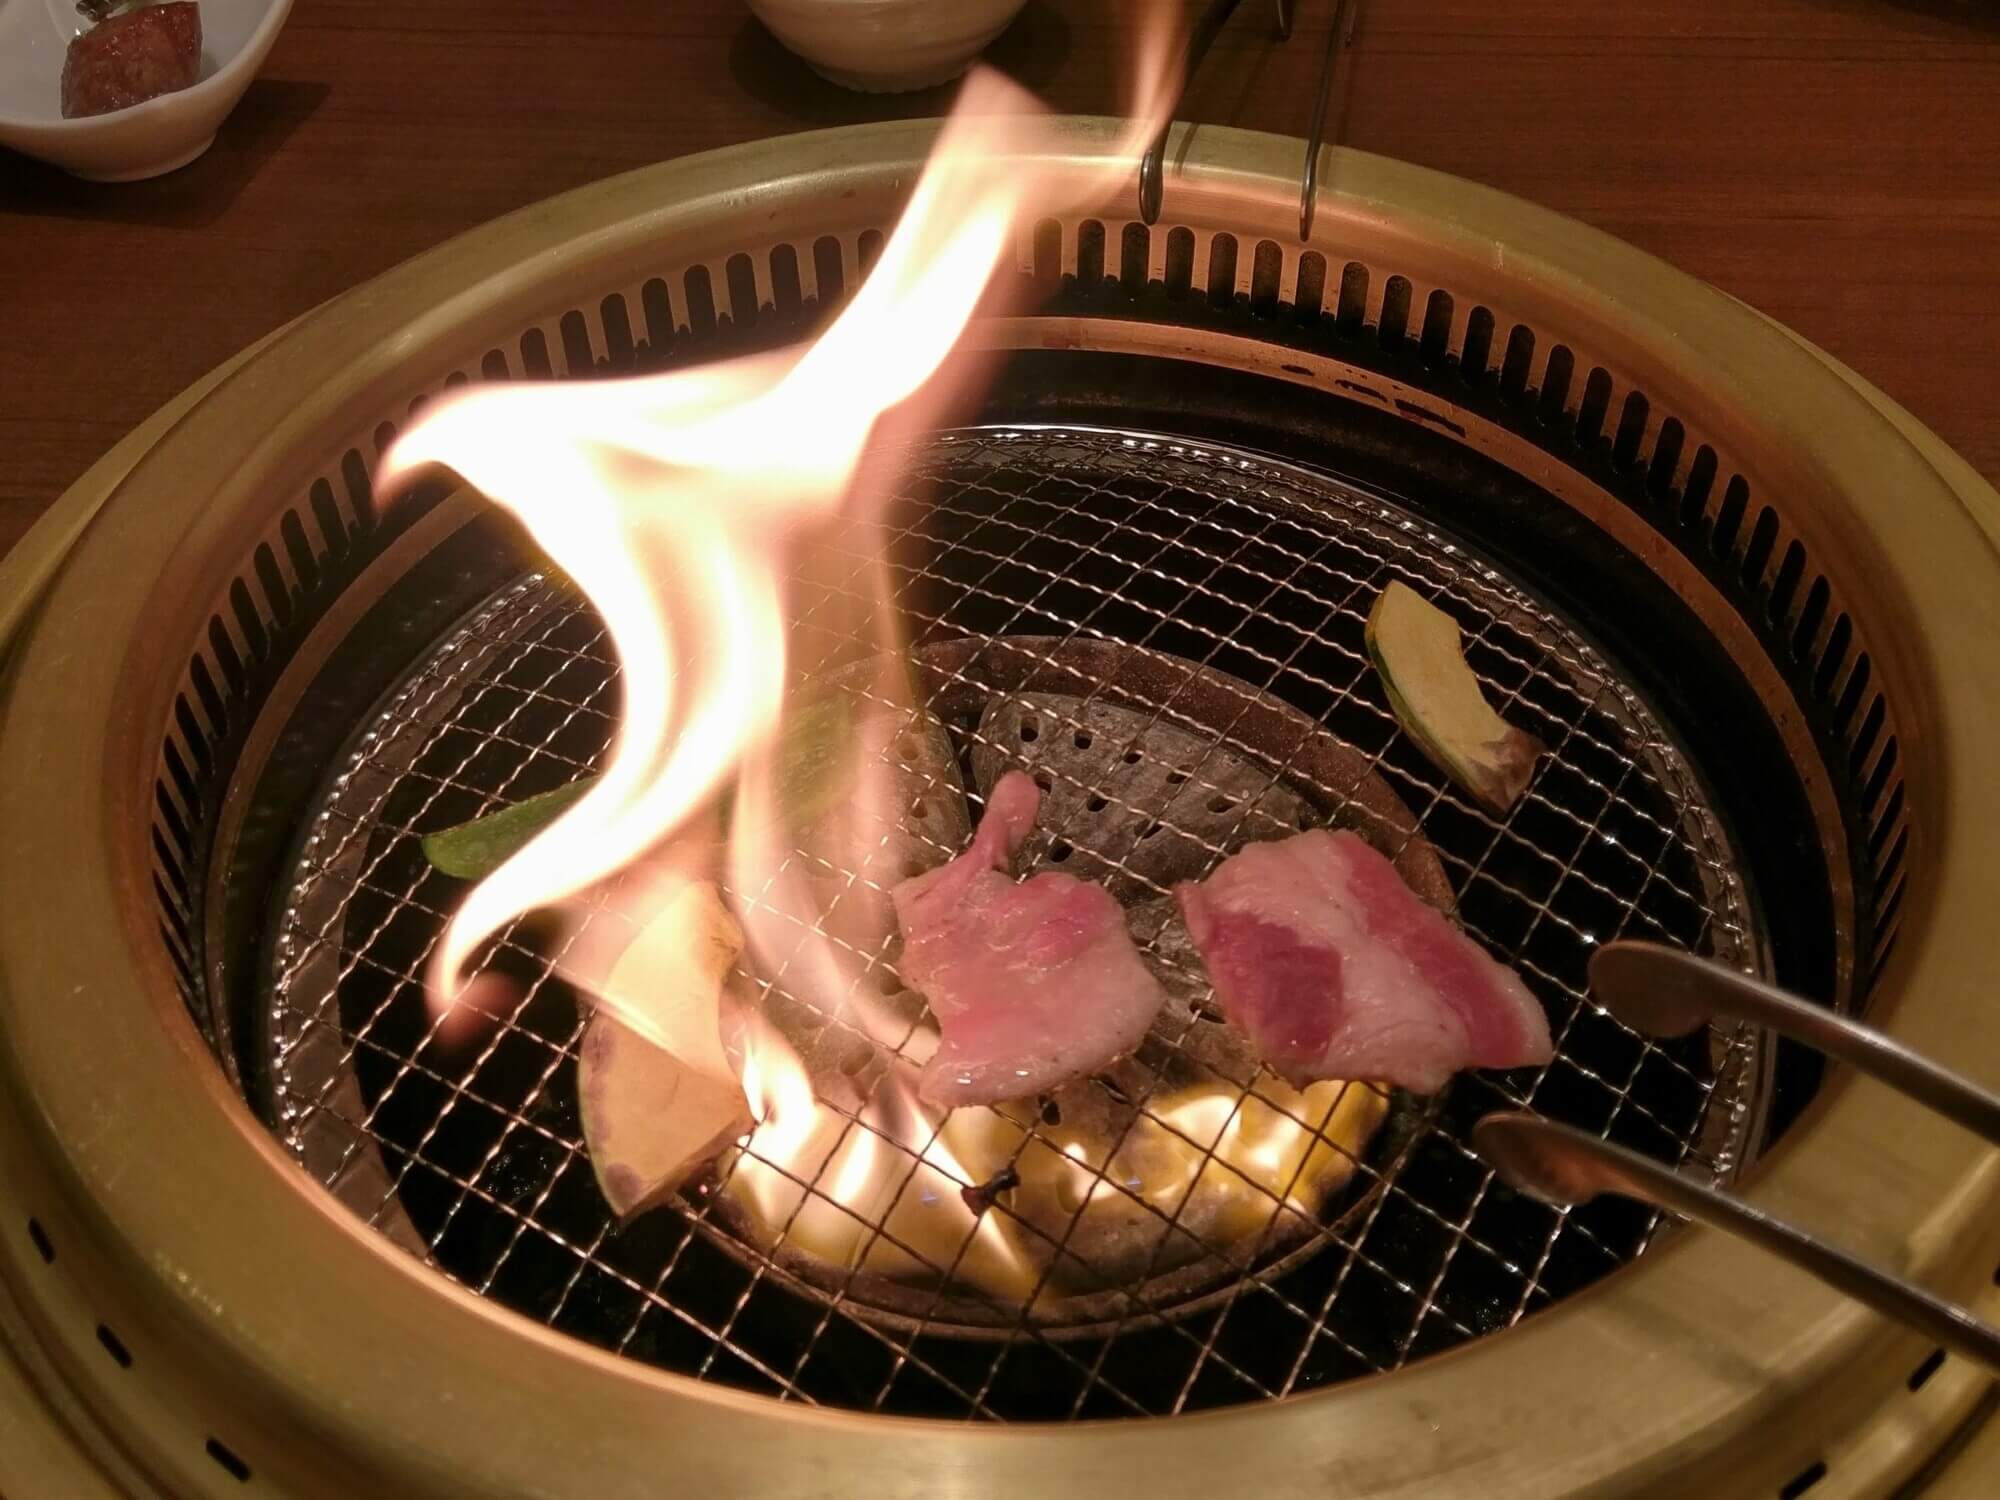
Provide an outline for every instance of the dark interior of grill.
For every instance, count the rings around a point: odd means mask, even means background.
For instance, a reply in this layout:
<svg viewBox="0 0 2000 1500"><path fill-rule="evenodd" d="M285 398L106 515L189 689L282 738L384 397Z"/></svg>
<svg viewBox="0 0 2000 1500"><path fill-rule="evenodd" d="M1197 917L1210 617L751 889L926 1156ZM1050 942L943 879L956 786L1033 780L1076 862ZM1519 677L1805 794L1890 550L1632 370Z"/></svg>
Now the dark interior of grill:
<svg viewBox="0 0 2000 1500"><path fill-rule="evenodd" d="M545 580L509 523L482 516L416 561L328 655L245 794L254 811L217 881L219 952L190 980L200 1018L272 1128L294 1141L313 1109L274 1075L270 996L281 908L339 780L456 635L500 643L462 717L436 723L359 838L368 875L346 894L334 947L347 960L325 1008L294 1019L336 1047L357 1088L361 1131L389 1193L346 1202L452 1277L549 1326L662 1367L794 1400L910 1414L1026 1420L1169 1413L1291 1394L1397 1366L1504 1326L1626 1264L1657 1230L1651 1215L1612 1198L1563 1215L1499 1188L1462 1142L1485 1110L1524 1103L1672 1161L1728 1173L1782 1131L1817 1083L1808 1056L1736 1037L1644 1044L1582 1001L1590 944L1616 934L1657 937L1759 965L1803 993L1826 993L1836 964L1829 877L1796 768L1754 689L1667 585L1544 491L1429 424L1280 382L1132 356L1023 354L1005 361L974 427L924 448L892 512L898 601L914 639L1086 635L1163 651L1276 695L1367 755L1415 812L1447 865L1466 925L1529 974L1563 1041L1547 1072L1465 1076L1430 1109L1402 1109L1323 1216L1312 1253L1269 1263L1187 1307L1129 1295L1109 1330L1068 1338L1017 1319L1010 1336L976 1338L807 1282L711 1221L709 1190L619 1229L600 1200L580 1144L572 1078L581 1006L526 941L495 953L528 983L528 999L482 1052L439 1042L414 977L455 895L423 862L414 835L569 779L601 756L616 708L615 669L587 605ZM1375 699L1358 634L1373 588L1413 567L1461 617L1488 692L1564 746L1506 831L1453 795ZM301 640L332 597L443 493L436 487L389 509L345 557L314 567L282 634ZM1717 948L1715 882L1690 837L1690 797L1716 820L1748 918ZM1705 1132L1718 1073L1757 1068L1755 1134L1715 1154ZM1609 490L1646 504L1647 475L1619 468L1608 437L1577 461ZM1604 694L1579 690L1574 661L1556 666L1539 619L1604 672ZM1632 753L1651 725L1687 787ZM188 782L227 779L235 747L219 742ZM1454 402L1480 403L1476 387L1431 367ZM1174 435L1134 457L1129 433ZM1046 423L1073 429L1052 461Z"/></svg>

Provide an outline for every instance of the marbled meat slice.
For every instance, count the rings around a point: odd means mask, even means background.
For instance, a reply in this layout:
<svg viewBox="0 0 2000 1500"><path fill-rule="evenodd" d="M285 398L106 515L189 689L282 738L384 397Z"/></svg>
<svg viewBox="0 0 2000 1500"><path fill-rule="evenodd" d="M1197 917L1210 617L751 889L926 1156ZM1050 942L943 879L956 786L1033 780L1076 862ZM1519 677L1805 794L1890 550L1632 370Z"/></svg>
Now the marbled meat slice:
<svg viewBox="0 0 2000 1500"><path fill-rule="evenodd" d="M919 1082L921 1097L941 1106L992 1103L1042 1092L1080 1074L1094 1072L1141 1043L1167 996L1135 949L1119 906L1103 888L1053 871L1016 883L1006 871L1033 826L1041 795L1028 775L1013 771L996 782L969 849L942 867L904 881L892 893L904 940L901 975L924 995L941 1028L940 1041Z"/></svg>
<svg viewBox="0 0 2000 1500"><path fill-rule="evenodd" d="M1224 861L1208 879L1175 889L1183 915L1226 1015L1247 1034L1268 1066L1294 1085L1327 1078L1377 1079L1432 1094L1460 1069L1546 1063L1553 1052L1545 1014L1518 977L1411 892L1388 861L1354 833L1313 830L1280 841L1252 844Z"/></svg>

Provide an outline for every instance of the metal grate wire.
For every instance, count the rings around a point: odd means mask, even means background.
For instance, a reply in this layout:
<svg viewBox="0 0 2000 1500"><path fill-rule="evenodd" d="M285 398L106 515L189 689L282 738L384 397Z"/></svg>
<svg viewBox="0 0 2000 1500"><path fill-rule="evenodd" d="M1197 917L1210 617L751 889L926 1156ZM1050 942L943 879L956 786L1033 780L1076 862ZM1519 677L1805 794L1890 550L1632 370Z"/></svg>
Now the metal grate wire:
<svg viewBox="0 0 2000 1500"><path fill-rule="evenodd" d="M1656 1044L1626 1031L1586 1001L1583 969L1597 941L1652 936L1753 968L1762 960L1745 890L1720 823L1674 741L1585 639L1444 534L1380 498L1242 455L1122 433L993 429L942 436L908 451L886 521L829 538L799 625L844 615L887 544L888 574L915 653L971 636L1004 653L1094 638L1166 653L1288 702L1360 751L1410 808L1448 871L1466 928L1520 972L1550 1009L1559 1052L1547 1068L1462 1076L1393 1149L1365 1153L1339 1212L1308 1224L1275 1196L1259 1243L1305 1242L1312 1253L1248 1271L1189 1310L1153 1303L1143 1282L1125 1286L1110 1326L1083 1338L1056 1337L1017 1306L1002 1337L968 1339L925 1318L883 1318L855 1279L803 1281L777 1248L748 1243L718 1211L719 1183L621 1229L598 1199L575 1111L573 1071L585 1011L526 932L503 933L489 961L517 994L471 1041L436 1022L422 1000L422 967L460 890L422 860L420 834L570 780L597 764L615 724L618 674L600 621L566 585L536 576L513 583L429 656L357 738L310 827L281 916L266 1014L274 1124L308 1170L367 1220L455 1279L562 1330L636 1358L786 1399L881 1411L1008 1420L1170 1413L1281 1396L1396 1366L1505 1326L1632 1259L1655 1232L1655 1217L1617 1199L1559 1212L1505 1191L1463 1142L1486 1109L1524 1105L1720 1178L1736 1169L1757 1078L1752 1038L1735 1034ZM1387 580L1401 577L1461 620L1470 660L1496 706L1550 747L1531 790L1503 822L1461 798L1410 745L1387 708L1360 641L1367 608ZM1200 729L1172 701L1143 704L1154 723ZM863 953L864 982L888 974L889 953ZM1101 1172L1091 1192L1133 1195ZM1352 788L1309 786L1334 807ZM1299 783L1300 767L1276 764L1271 780ZM1205 760L1180 770L1206 788ZM783 994L783 970L757 979Z"/></svg>

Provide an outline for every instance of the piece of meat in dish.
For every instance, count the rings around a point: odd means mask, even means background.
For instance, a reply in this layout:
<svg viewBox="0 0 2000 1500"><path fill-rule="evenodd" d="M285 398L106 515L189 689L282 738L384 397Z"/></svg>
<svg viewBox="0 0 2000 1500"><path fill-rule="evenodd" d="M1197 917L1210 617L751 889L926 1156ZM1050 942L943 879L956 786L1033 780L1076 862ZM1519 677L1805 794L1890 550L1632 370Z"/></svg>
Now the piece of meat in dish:
<svg viewBox="0 0 2000 1500"><path fill-rule="evenodd" d="M66 52L61 83L61 107L64 118L93 116L117 111L192 85L198 76L202 36L199 8L192 0L175 0L114 15L73 39Z"/></svg>
<svg viewBox="0 0 2000 1500"><path fill-rule="evenodd" d="M1175 888L1183 917L1227 1017L1247 1034L1267 1065L1295 1086L1330 1078L1381 1080L1432 1094L1460 1069L1543 1064L1553 1053L1544 1011L1517 976L1410 891L1390 862L1354 833L1315 830L1278 841L1253 844L1227 859L1204 880Z"/></svg>
<svg viewBox="0 0 2000 1500"><path fill-rule="evenodd" d="M1043 1091L1101 1067L1140 1044L1166 996L1135 950L1120 907L1102 887L1051 871L1017 883L1007 872L1015 852L1034 825L1041 793L1027 774L1013 770L996 782L969 848L945 865L902 882L891 893L906 947L899 967L905 980L924 995L941 1028L940 1041L919 1082L920 1096L941 1106L998 1102Z"/></svg>

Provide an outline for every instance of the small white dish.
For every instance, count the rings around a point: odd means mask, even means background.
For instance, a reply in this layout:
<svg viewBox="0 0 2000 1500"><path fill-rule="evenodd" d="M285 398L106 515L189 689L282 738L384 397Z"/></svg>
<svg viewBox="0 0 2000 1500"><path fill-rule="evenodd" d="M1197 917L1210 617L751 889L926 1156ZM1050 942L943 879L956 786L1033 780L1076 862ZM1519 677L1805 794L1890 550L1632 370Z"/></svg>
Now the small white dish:
<svg viewBox="0 0 2000 1500"><path fill-rule="evenodd" d="M61 80L68 44L90 25L70 0L0 0L0 144L55 164L85 179L115 182L153 177L187 164L205 151L261 66L290 9L292 0L200 0L203 50L195 84L112 113L68 120L61 113Z"/></svg>
<svg viewBox="0 0 2000 1500"><path fill-rule="evenodd" d="M1027 0L747 0L750 9L783 43L829 81L863 92L901 92L934 86L955 78L1013 22Z"/></svg>

